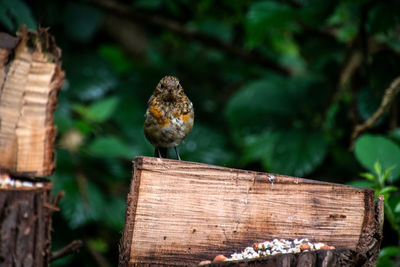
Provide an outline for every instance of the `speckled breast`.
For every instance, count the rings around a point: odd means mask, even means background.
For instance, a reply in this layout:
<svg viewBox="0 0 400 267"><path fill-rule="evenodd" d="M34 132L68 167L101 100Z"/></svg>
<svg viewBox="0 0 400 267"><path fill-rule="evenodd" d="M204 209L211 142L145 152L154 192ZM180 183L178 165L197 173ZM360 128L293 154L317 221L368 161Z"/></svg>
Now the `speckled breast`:
<svg viewBox="0 0 400 267"><path fill-rule="evenodd" d="M177 114L173 112L163 112L163 116L156 116L159 114L151 111L153 110L150 107L146 113L145 132L146 137L153 145L161 147L173 147L179 145L183 141L186 136L191 130L193 126L194 116L193 109L191 108L189 113L181 114Z"/></svg>

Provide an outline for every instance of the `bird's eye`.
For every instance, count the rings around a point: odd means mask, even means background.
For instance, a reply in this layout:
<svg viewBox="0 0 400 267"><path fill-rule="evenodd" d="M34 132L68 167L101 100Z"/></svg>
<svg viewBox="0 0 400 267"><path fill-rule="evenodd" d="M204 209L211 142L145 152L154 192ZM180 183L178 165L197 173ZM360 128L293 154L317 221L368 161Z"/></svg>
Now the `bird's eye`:
<svg viewBox="0 0 400 267"><path fill-rule="evenodd" d="M161 84L161 88L164 89L165 88L164 84Z"/></svg>

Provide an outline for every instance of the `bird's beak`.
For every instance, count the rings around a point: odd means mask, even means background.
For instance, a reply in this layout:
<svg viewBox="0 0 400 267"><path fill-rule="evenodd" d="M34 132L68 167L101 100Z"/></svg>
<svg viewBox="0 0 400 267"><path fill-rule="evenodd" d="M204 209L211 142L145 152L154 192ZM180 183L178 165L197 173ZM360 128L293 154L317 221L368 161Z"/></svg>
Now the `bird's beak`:
<svg viewBox="0 0 400 267"><path fill-rule="evenodd" d="M169 94L172 94L173 92L173 88L169 88L168 90Z"/></svg>

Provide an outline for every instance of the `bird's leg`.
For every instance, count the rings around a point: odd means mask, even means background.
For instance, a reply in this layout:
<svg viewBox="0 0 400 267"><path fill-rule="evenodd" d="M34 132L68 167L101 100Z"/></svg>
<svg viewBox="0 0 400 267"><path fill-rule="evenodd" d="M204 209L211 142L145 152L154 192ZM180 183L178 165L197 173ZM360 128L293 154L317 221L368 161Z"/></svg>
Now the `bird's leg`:
<svg viewBox="0 0 400 267"><path fill-rule="evenodd" d="M174 149L178 160L181 160L177 147L175 145Z"/></svg>
<svg viewBox="0 0 400 267"><path fill-rule="evenodd" d="M160 153L160 149L161 148L157 147L155 149L155 156L159 156L157 157L162 158L161 151Z"/></svg>
<svg viewBox="0 0 400 267"><path fill-rule="evenodd" d="M168 148L162 147L155 147L155 151L154 156L160 158L167 158L167 156Z"/></svg>

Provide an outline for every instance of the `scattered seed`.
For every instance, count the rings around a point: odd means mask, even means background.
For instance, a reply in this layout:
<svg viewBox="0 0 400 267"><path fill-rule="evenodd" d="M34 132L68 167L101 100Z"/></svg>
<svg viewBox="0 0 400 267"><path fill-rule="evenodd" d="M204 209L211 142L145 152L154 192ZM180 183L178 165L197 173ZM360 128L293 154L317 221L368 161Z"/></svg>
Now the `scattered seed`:
<svg viewBox="0 0 400 267"><path fill-rule="evenodd" d="M331 247L325 244L324 244L319 248L322 250L327 250L331 249Z"/></svg>
<svg viewBox="0 0 400 267"><path fill-rule="evenodd" d="M34 184L30 182L26 182L26 181L22 183L23 186L28 187L32 187L33 185Z"/></svg>
<svg viewBox="0 0 400 267"><path fill-rule="evenodd" d="M322 249L334 249L334 247L328 245L323 243L312 243L307 239L299 239L291 240L279 239L275 239L271 241L267 241L260 243L254 243L252 247L247 247L240 253L234 253L228 258L224 257L226 261L234 261L246 259L250 259L257 258L270 255L282 254L287 253L299 253L303 251L310 251ZM217 257L224 255L218 255Z"/></svg>
<svg viewBox="0 0 400 267"><path fill-rule="evenodd" d="M211 261L209 260L203 260L205 261L201 261L198 265L199 266L208 265L206 264L211 264Z"/></svg>
<svg viewBox="0 0 400 267"><path fill-rule="evenodd" d="M301 251L310 250L311 249L310 245L306 244L308 243L304 243L300 245L300 249Z"/></svg>
<svg viewBox="0 0 400 267"><path fill-rule="evenodd" d="M3 174L5 173L1 174L0 175L0 187L3 188L8 188L12 187L16 188L27 187L43 187L43 183L41 182L39 182L23 181L16 179L11 178L8 174Z"/></svg>
<svg viewBox="0 0 400 267"><path fill-rule="evenodd" d="M213 262L222 262L227 260L227 258L223 255L218 255L214 258Z"/></svg>
<svg viewBox="0 0 400 267"><path fill-rule="evenodd" d="M272 185L273 185L275 180L275 176L271 174L270 175L269 173L268 178Z"/></svg>
<svg viewBox="0 0 400 267"><path fill-rule="evenodd" d="M315 243L314 246L316 250L319 250L326 244L322 243Z"/></svg>

